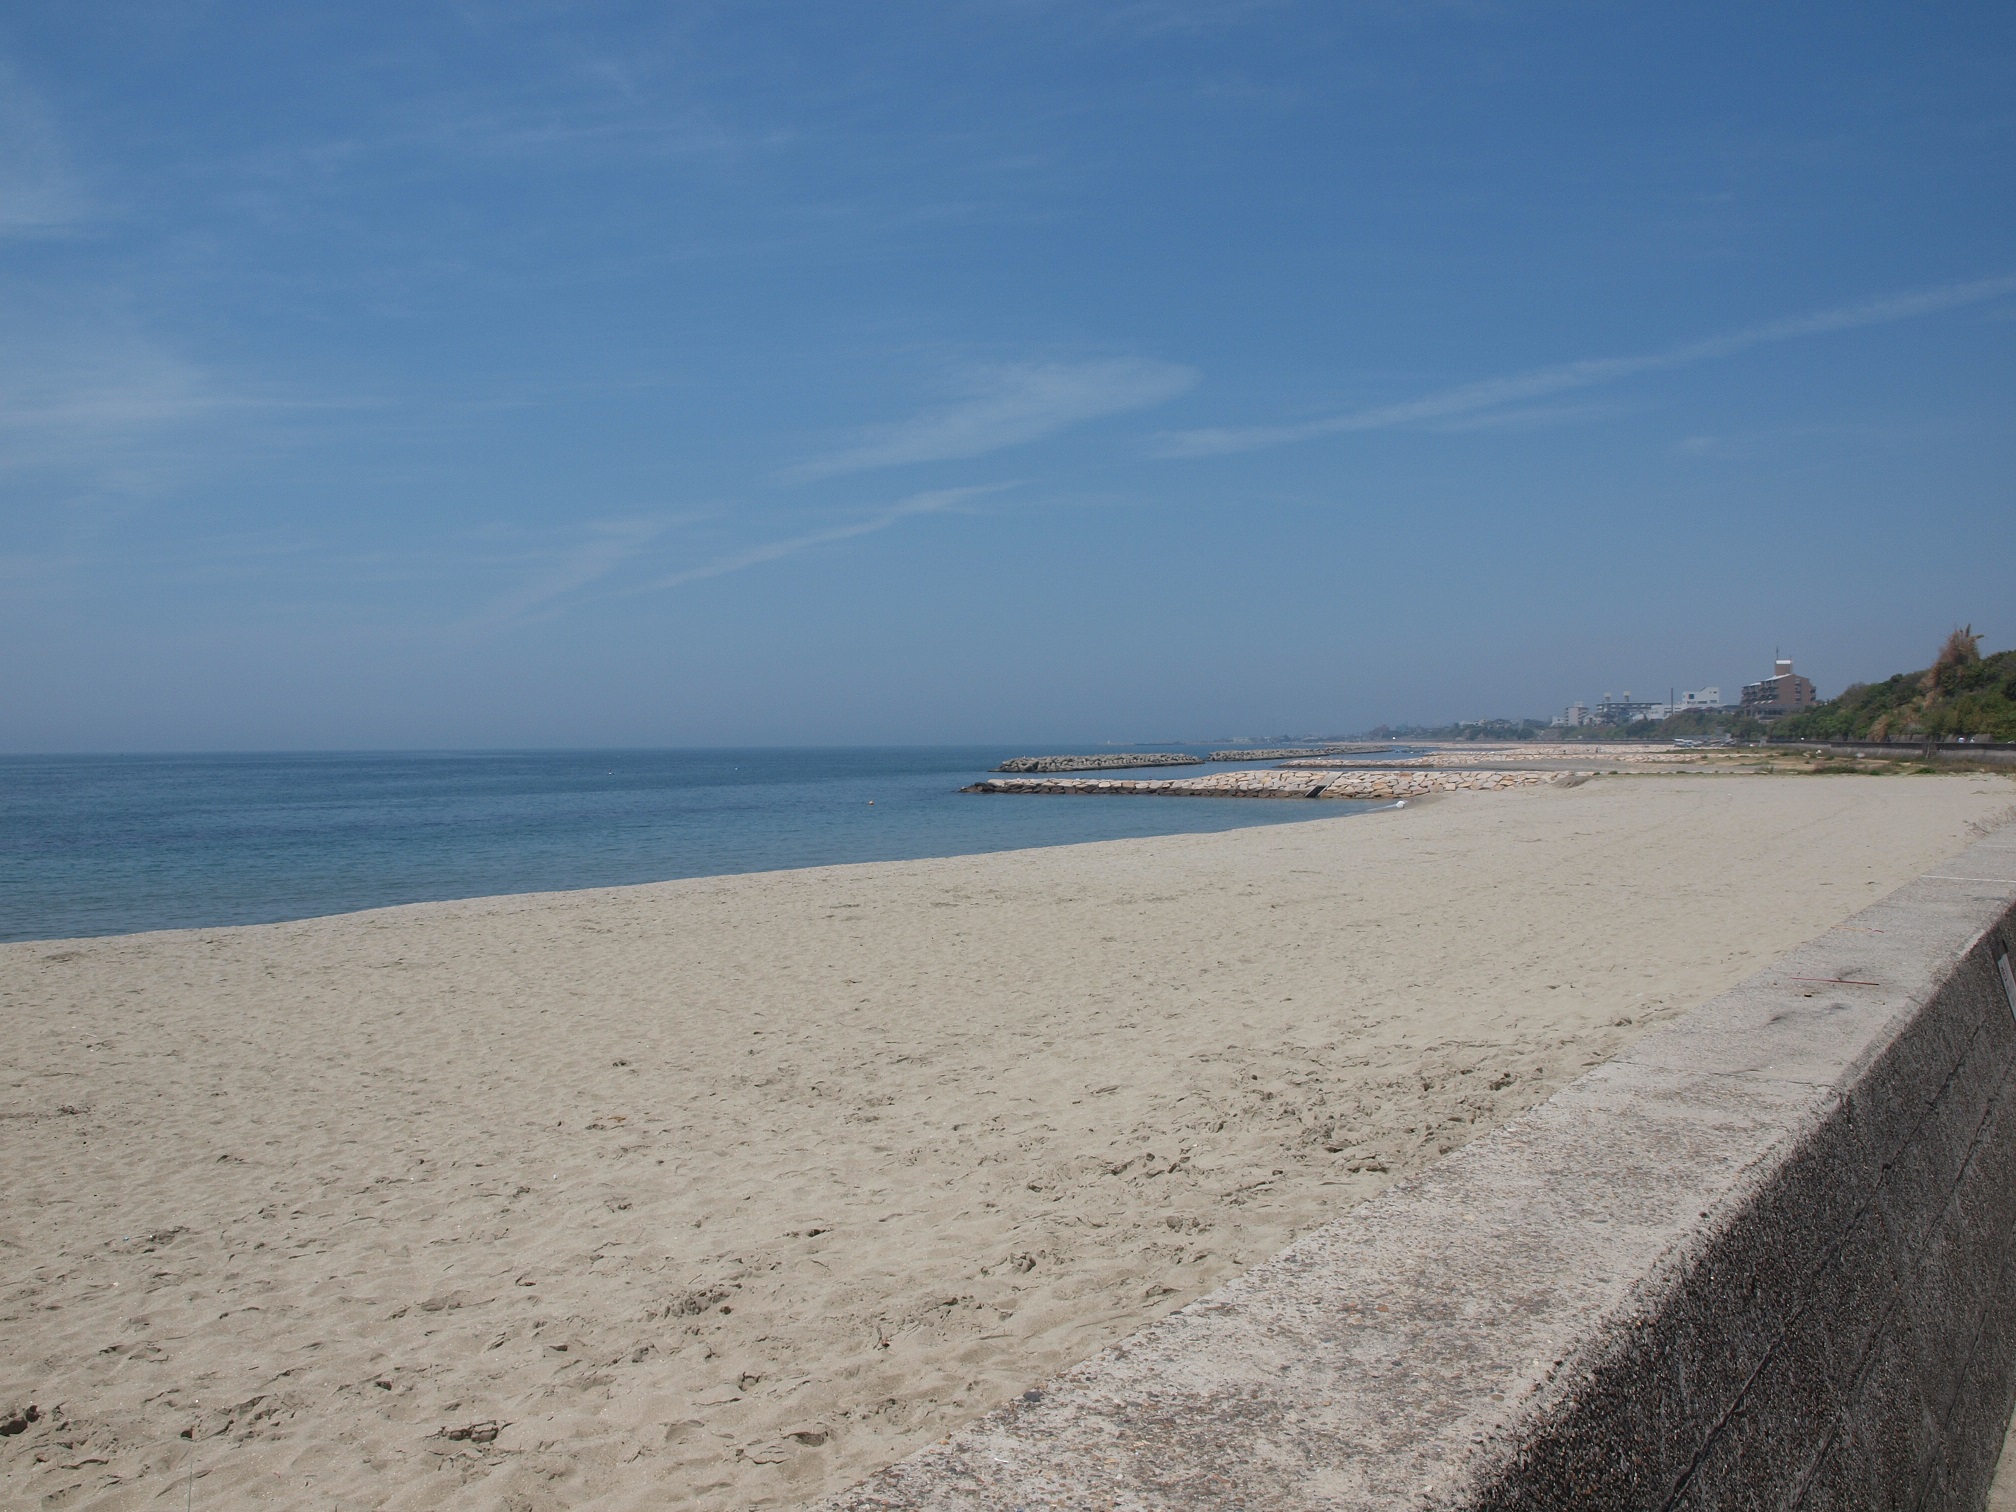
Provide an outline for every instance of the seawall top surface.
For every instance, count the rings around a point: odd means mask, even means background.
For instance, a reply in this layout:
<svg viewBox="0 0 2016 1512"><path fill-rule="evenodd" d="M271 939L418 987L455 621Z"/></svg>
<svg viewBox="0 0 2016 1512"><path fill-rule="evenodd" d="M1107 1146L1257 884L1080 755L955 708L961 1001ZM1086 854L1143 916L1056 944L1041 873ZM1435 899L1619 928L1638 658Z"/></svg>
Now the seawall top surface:
<svg viewBox="0 0 2016 1512"><path fill-rule="evenodd" d="M1522 1118L1318 1229L1229 1284L825 1504L833 1512L906 1508L1421 1508L1471 1505L1536 1427L1572 1408L1592 1357L1647 1326L1681 1276L1742 1214L1789 1156L1859 1087L1968 954L2016 905L2016 826L2003 829L1579 1079ZM1867 1123L1875 1140L1904 1138L1878 1111Z"/></svg>

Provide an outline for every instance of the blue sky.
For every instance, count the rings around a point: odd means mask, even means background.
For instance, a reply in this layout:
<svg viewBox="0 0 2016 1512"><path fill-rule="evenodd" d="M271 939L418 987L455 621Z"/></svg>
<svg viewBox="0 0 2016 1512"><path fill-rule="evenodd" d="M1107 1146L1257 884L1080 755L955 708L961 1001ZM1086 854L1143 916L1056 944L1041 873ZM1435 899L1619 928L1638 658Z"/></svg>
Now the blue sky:
<svg viewBox="0 0 2016 1512"><path fill-rule="evenodd" d="M27 750L1202 739L1554 711L1572 699L1753 679L1781 647L1828 692L1926 661L1956 621L2016 644L2009 542L2016 511L2016 11L2005 5L1718 5L969 0L835 4L27 3L0 20L0 749Z"/></svg>

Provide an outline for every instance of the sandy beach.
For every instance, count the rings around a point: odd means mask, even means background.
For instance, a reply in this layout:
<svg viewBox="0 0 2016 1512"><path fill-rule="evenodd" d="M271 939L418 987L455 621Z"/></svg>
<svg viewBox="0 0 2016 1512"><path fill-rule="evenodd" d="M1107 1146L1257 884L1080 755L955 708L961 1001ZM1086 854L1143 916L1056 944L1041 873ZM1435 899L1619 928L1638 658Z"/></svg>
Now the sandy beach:
<svg viewBox="0 0 2016 1512"><path fill-rule="evenodd" d="M845 1485L1192 1297L1395 1179L1520 1113L1588 1066L1923 872L2016 808L2006 776L1628 775L1224 833L397 908L302 923L0 946L0 995L13 1030L0 1096L0 1428L0 1482L9 1505L79 1508L735 1508L797 1505Z"/></svg>

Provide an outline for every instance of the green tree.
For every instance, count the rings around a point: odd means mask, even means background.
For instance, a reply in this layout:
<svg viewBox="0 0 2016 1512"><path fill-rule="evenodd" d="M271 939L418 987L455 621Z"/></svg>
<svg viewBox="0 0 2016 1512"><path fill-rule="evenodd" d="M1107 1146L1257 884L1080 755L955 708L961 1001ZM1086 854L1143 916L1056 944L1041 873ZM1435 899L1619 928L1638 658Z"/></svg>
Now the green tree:
<svg viewBox="0 0 2016 1512"><path fill-rule="evenodd" d="M1960 737L2005 741L2016 740L2016 650L1981 656L1978 636L1968 625L1951 632L1928 669L1895 675L1879 683L1852 685L1837 698L1776 722L1771 731L1773 738L1901 740Z"/></svg>

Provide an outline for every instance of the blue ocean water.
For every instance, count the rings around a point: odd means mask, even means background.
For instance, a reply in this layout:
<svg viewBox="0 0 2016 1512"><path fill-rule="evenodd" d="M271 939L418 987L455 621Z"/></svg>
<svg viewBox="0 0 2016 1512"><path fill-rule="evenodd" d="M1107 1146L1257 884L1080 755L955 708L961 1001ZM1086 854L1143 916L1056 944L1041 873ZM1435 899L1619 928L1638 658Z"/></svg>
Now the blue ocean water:
<svg viewBox="0 0 2016 1512"><path fill-rule="evenodd" d="M888 748L290 755L0 757L0 940L14 941L295 919L415 901L590 887L824 864L967 854L1114 838L1211 831L1337 816L1375 805L1286 801L964 795L957 790L1017 750L965 748Z"/></svg>

